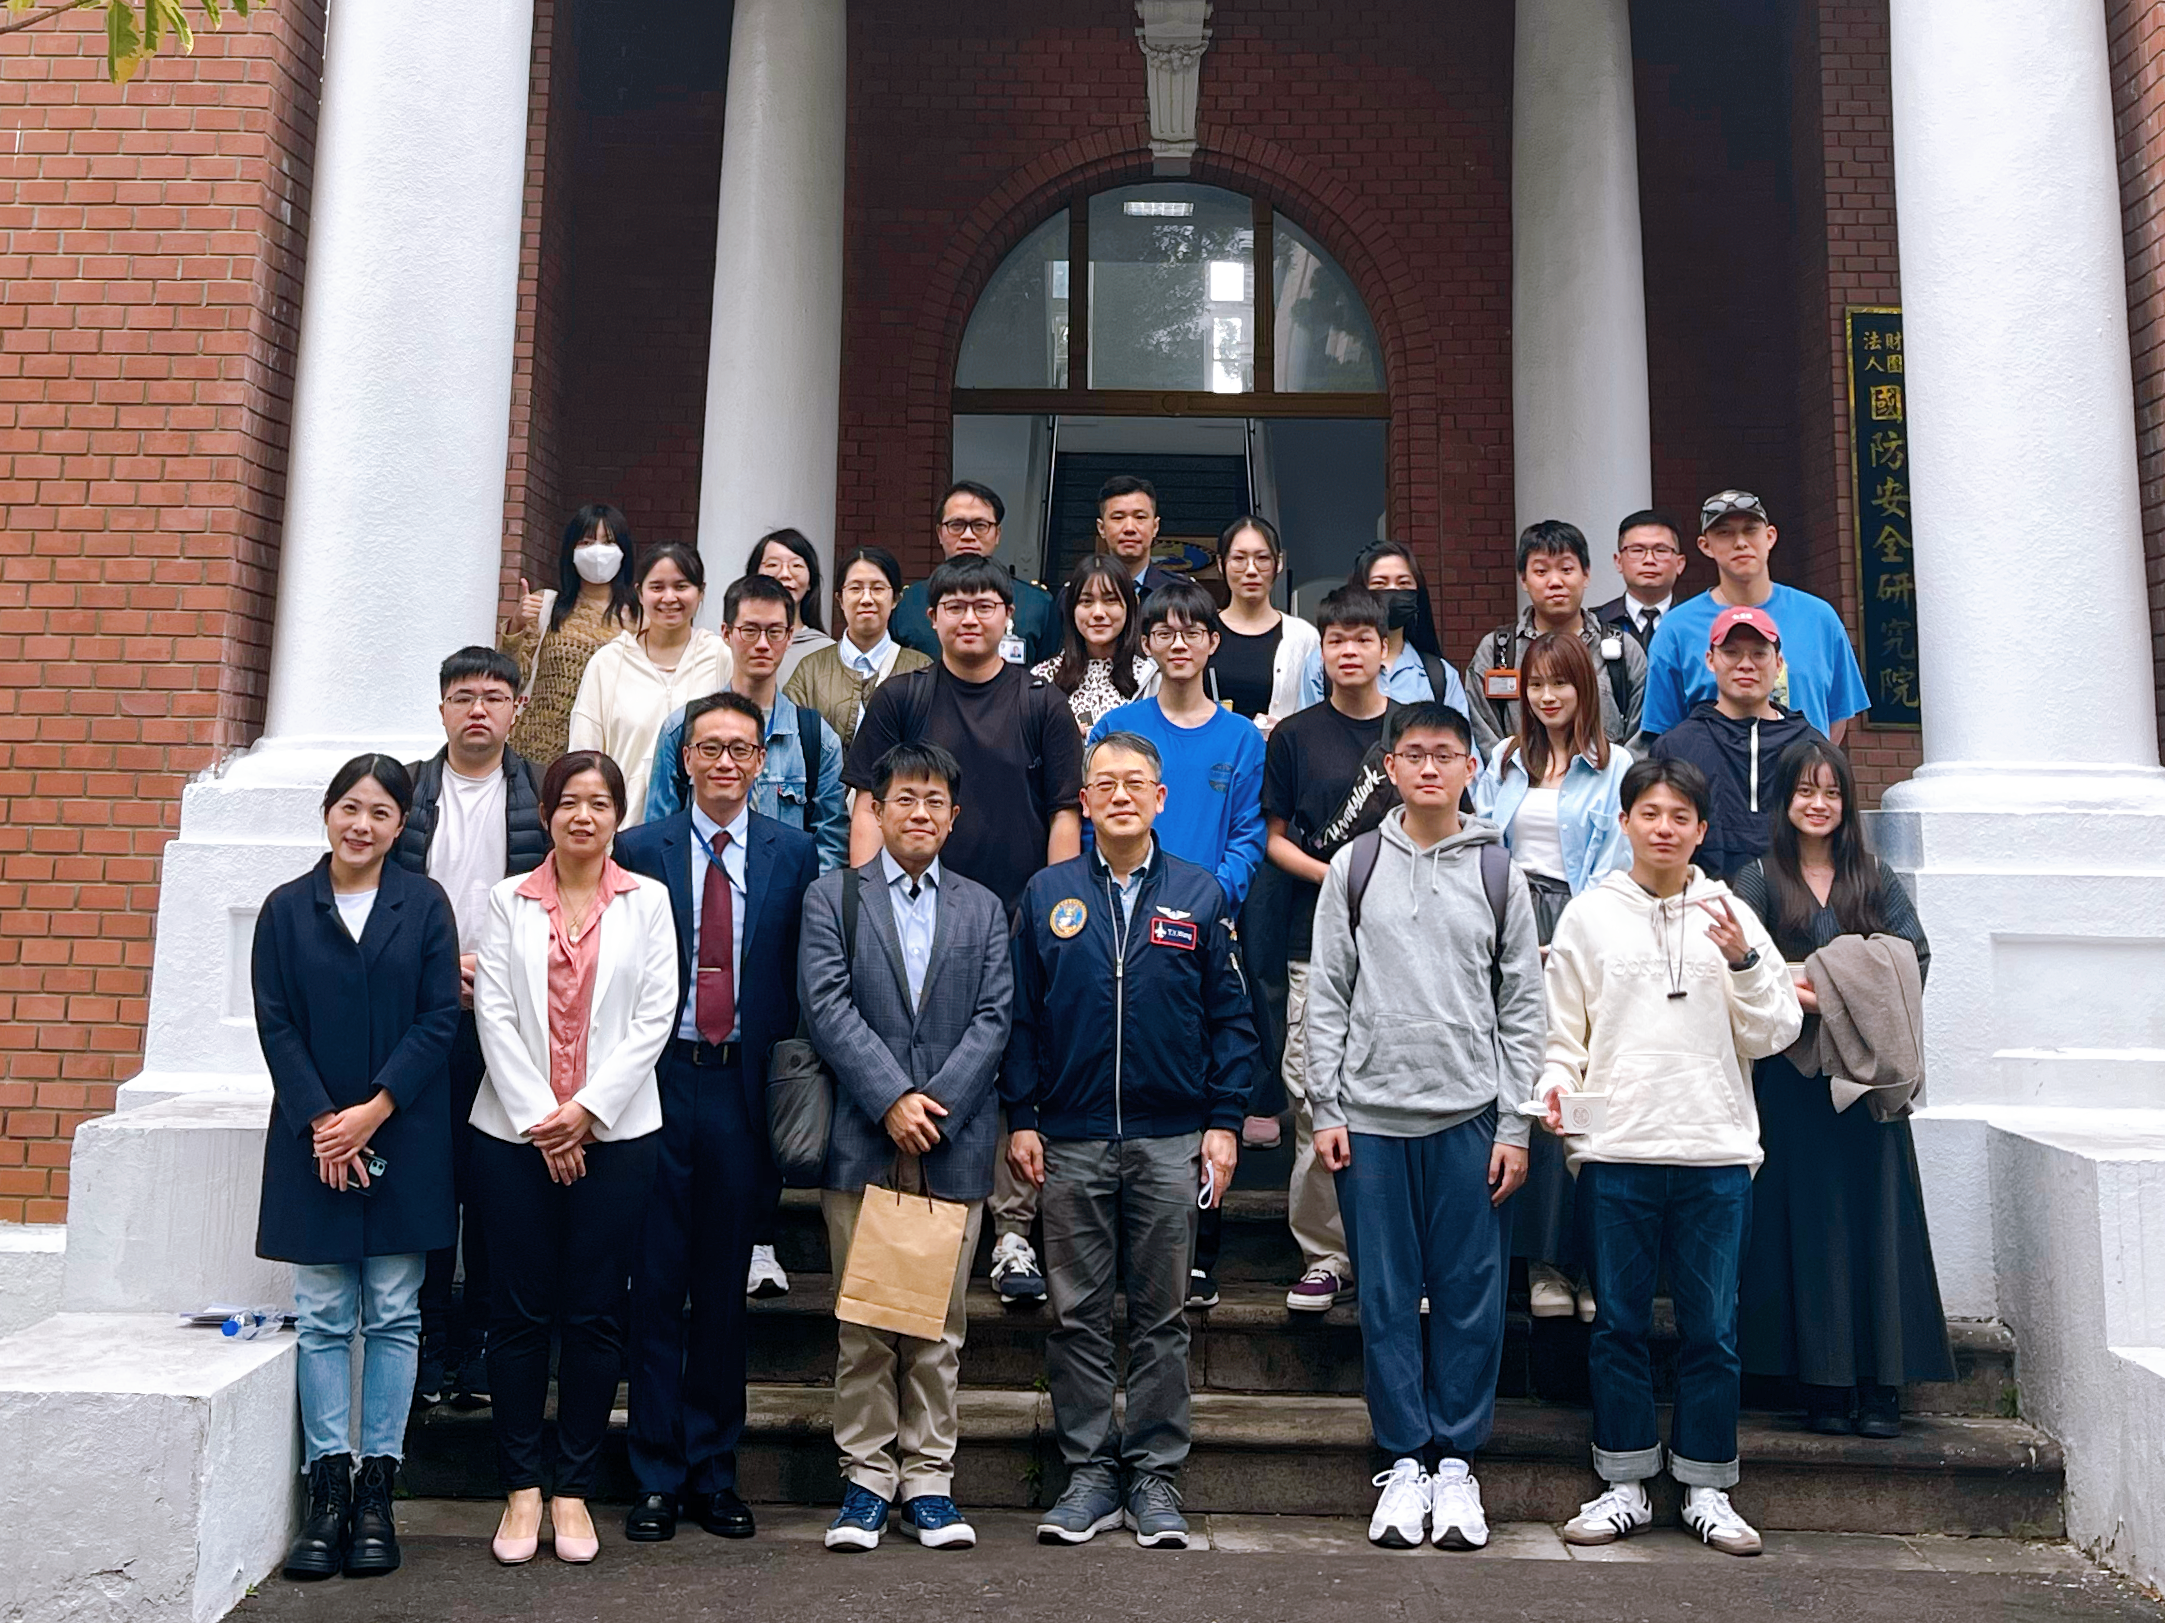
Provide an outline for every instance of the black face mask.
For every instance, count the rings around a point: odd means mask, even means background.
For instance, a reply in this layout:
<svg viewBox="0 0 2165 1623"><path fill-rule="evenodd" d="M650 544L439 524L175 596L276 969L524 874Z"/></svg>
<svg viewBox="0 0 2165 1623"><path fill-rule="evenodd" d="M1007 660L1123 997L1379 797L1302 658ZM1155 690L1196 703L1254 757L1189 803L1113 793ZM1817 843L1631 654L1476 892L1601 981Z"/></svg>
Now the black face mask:
<svg viewBox="0 0 2165 1623"><path fill-rule="evenodd" d="M1415 624L1419 613L1419 594L1413 590L1386 590L1375 594L1385 607L1388 628L1393 631L1403 631Z"/></svg>

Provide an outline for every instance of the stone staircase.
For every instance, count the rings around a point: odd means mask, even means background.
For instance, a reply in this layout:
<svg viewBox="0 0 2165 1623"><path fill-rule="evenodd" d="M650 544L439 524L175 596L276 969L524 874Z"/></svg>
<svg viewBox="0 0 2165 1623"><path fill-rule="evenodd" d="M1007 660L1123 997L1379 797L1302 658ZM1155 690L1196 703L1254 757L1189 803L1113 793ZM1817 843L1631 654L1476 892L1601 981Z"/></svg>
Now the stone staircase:
<svg viewBox="0 0 2165 1623"><path fill-rule="evenodd" d="M1298 1271L1298 1254L1285 1228L1285 1151L1246 1157L1227 1206L1218 1307L1193 1313L1194 1447L1182 1486L1188 1507L1203 1512L1366 1515L1378 1466L1366 1424L1357 1311L1348 1303L1321 1317L1288 1313L1282 1292ZM1958 1380L1908 1390L1904 1436L1891 1441L1812 1435L1785 1406L1788 1394L1747 1383L1738 1509L1768 1530L2059 1536L2064 1528L2059 1445L2018 1418L2013 1340L1998 1325L1955 1324ZM833 1280L815 1193L786 1194L778 1243L793 1284L788 1297L754 1305L749 1428L740 1460L741 1488L752 1501L834 1503L839 1493L828 1408L834 1356ZM1589 1465L1585 1378L1586 1327L1573 1320L1530 1320L1520 1299L1509 1315L1495 1435L1477 1464L1491 1521L1562 1521L1598 1489ZM956 1497L967 1506L1022 1507L1047 1504L1063 1480L1043 1378L1048 1309L1005 1309L981 1277L970 1293ZM497 1492L487 1413L437 1409L415 1419L404 1482L414 1495L491 1497ZM629 1498L619 1412L606 1459L602 1498ZM1656 1312L1656 1371L1664 1396L1673 1380L1674 1334L1663 1302Z"/></svg>

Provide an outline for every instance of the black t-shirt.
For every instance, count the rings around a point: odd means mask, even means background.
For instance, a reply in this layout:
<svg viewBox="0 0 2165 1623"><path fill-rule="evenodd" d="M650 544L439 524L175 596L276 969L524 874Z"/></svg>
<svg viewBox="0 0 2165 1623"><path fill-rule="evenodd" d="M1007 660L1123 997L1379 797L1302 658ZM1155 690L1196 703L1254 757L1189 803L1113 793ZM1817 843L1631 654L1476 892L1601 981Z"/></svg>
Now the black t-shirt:
<svg viewBox="0 0 2165 1623"><path fill-rule="evenodd" d="M1274 664L1283 636L1283 619L1265 634L1241 634L1224 627L1219 648L1208 666L1216 681L1216 698L1229 704L1236 714L1251 719L1268 711L1273 687Z"/></svg>
<svg viewBox="0 0 2165 1623"><path fill-rule="evenodd" d="M1363 721L1340 713L1327 700L1280 720L1271 732L1266 752L1262 805L1266 817L1285 818L1290 838L1325 861L1330 852L1317 849L1315 837L1340 811L1359 776L1363 759L1382 737L1388 711ZM1288 876L1286 882L1292 896L1288 917L1288 956L1298 962L1310 956L1313 914L1321 887Z"/></svg>
<svg viewBox="0 0 2165 1623"><path fill-rule="evenodd" d="M965 683L937 663L929 669L890 680L875 691L847 755L842 778L850 787L869 792L881 757L898 742L924 740L938 743L955 756L962 773L958 818L940 860L952 870L991 889L1012 910L1029 878L1044 867L1050 820L1057 811L1079 807L1082 772L1081 740L1062 692L1010 664L987 683Z"/></svg>

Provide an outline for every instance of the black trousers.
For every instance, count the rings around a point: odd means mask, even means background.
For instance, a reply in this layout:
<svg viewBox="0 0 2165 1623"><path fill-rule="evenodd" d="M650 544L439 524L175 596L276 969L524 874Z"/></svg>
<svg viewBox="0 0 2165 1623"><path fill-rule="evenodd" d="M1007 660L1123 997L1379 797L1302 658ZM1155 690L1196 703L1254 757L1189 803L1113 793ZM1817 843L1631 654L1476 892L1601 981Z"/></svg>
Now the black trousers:
<svg viewBox="0 0 2165 1623"><path fill-rule="evenodd" d="M780 1193L763 1114L754 1118L742 1064L694 1064L686 1043L671 1041L658 1070L664 1124L652 1191L632 1272L632 1331L628 1451L639 1494L705 1493L736 1487L736 1451L746 1418L746 1274L755 1235L772 1214Z"/></svg>
<svg viewBox="0 0 2165 1623"><path fill-rule="evenodd" d="M598 1457L625 1362L628 1313L628 1280L661 1139L659 1132L586 1147L586 1176L568 1185L553 1184L539 1150L476 1133L472 1150L479 1207L496 1255L487 1358L500 1475L506 1491L548 1484L558 1494L585 1498L593 1487ZM544 1414L549 1389L551 1331L560 1338L554 1468L545 1471Z"/></svg>
<svg viewBox="0 0 2165 1623"><path fill-rule="evenodd" d="M473 1170L473 1144L483 1136L469 1122L485 1067L472 1010L462 1010L449 1059L453 1191L462 1231L465 1265L465 1291L455 1311L453 1286L461 1244L428 1253L420 1304L423 1340L433 1348L463 1349L478 1343L491 1315L489 1246L477 1206Z"/></svg>

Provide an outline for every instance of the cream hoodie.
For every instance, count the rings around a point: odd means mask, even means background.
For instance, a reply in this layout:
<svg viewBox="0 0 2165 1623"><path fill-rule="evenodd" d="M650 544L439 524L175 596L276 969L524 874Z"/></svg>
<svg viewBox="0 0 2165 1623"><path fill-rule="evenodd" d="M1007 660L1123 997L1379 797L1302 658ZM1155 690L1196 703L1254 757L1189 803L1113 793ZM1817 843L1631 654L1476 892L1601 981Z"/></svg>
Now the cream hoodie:
<svg viewBox="0 0 2165 1623"><path fill-rule="evenodd" d="M569 720L568 750L598 749L614 759L625 777L628 800L623 826L630 827L643 818L654 754L663 723L676 708L727 687L733 663L724 639L710 629L695 628L673 671L663 671L649 659L635 632L627 630L595 652L586 666Z"/></svg>
<svg viewBox="0 0 2165 1623"><path fill-rule="evenodd" d="M1710 919L1696 902L1731 895L1727 886L1692 869L1683 895L1659 903L1622 870L1573 900L1558 922L1546 968L1549 1026L1539 1098L1558 1088L1609 1094L1608 1118L1600 1132L1566 1138L1570 1169L1589 1161L1758 1168L1762 1159L1750 1061L1782 1051L1800 1033L1802 1013L1781 955L1750 906L1732 899L1732 908L1759 960L1748 970L1734 972L1706 933ZM1682 998L1672 998L1681 956Z"/></svg>

